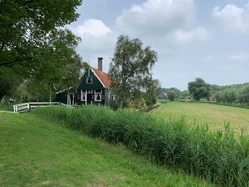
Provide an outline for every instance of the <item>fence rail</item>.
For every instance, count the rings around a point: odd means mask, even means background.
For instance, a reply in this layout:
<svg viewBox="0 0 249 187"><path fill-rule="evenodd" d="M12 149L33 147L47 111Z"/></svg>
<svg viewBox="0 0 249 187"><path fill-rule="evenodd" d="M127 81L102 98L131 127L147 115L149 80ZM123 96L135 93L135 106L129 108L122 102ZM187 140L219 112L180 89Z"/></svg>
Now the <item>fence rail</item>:
<svg viewBox="0 0 249 187"><path fill-rule="evenodd" d="M29 103L24 103L13 105L14 112L26 112L31 110L32 109L36 107L45 107L49 105L49 106L51 105L55 105L70 106L59 102L27 102Z"/></svg>

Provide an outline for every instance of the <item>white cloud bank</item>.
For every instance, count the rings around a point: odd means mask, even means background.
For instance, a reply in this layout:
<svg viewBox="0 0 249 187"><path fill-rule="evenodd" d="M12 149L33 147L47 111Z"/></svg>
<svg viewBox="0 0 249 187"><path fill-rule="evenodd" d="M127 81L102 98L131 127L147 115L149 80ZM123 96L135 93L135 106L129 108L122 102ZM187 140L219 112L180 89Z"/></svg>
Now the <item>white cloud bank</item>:
<svg viewBox="0 0 249 187"><path fill-rule="evenodd" d="M81 37L83 37L83 38L87 36L93 37L97 38L106 36L107 34L111 34L112 32L112 30L108 27L100 20L93 19L89 19L84 21L83 25L77 25L77 27L76 28L72 28L73 32L74 32Z"/></svg>
<svg viewBox="0 0 249 187"><path fill-rule="evenodd" d="M225 31L225 32L229 33L248 34L249 34L249 3L247 4L246 4L244 8L241 8L233 4L227 4L223 9L219 9L221 8L217 6L213 8L212 15L213 19L218 21L223 27Z"/></svg>
<svg viewBox="0 0 249 187"><path fill-rule="evenodd" d="M169 33L166 37L166 41L167 41L175 46L185 46L191 44L192 46L201 42L203 42L207 41L211 38L211 34L205 29L201 27L197 27L188 31L182 30L177 30L171 33Z"/></svg>
<svg viewBox="0 0 249 187"><path fill-rule="evenodd" d="M147 2L140 5L134 5L129 9L123 11L121 15L117 17L116 21L117 27L123 32L127 32L129 36L129 34L134 34L139 35L143 34L160 35L165 35L165 33L169 33L176 29L181 29L189 27L194 23L196 16L196 10L195 5L193 0L148 0Z"/></svg>

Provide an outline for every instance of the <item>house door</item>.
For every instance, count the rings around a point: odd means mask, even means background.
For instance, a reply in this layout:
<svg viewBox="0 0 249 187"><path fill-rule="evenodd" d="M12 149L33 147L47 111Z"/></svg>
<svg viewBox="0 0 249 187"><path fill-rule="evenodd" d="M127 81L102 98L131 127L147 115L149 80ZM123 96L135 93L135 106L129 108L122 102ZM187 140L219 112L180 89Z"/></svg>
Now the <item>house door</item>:
<svg viewBox="0 0 249 187"><path fill-rule="evenodd" d="M92 98L92 93L87 93L87 105L91 104Z"/></svg>
<svg viewBox="0 0 249 187"><path fill-rule="evenodd" d="M71 105L69 106L74 105L74 94L73 93L69 93L68 96L67 105Z"/></svg>

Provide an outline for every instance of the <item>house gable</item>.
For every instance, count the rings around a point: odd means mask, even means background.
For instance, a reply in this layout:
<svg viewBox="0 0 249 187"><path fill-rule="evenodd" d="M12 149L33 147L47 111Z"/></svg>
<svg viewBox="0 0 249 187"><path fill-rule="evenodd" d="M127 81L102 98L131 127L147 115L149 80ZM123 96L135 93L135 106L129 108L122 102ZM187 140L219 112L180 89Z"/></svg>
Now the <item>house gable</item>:
<svg viewBox="0 0 249 187"><path fill-rule="evenodd" d="M101 104L105 105L106 104L111 100L115 99L115 95L112 95L110 87L111 83L111 79L107 73L102 72L102 59L104 58L98 58L98 65L99 65L98 69L92 67L88 69L80 79L80 83L77 89L77 93L73 93L74 91L67 93L67 91L60 93L58 93L56 97L59 102L67 103L71 103L74 105L80 105L97 104Z"/></svg>
<svg viewBox="0 0 249 187"><path fill-rule="evenodd" d="M103 82L102 84L101 79L99 79L96 75L96 73L94 73L93 68L89 69L81 78L81 82L79 86L78 85L78 90L88 90L103 89L105 88Z"/></svg>

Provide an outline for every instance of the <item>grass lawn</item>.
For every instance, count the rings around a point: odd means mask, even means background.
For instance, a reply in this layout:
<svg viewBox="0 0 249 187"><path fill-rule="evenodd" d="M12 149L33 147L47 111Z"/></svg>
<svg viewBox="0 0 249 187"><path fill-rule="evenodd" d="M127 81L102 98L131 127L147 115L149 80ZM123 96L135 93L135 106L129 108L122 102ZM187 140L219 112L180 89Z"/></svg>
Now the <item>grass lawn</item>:
<svg viewBox="0 0 249 187"><path fill-rule="evenodd" d="M242 127L247 127L245 134L249 135L249 109L225 106L205 103L198 103L176 102L170 102L163 105L159 108L151 112L151 114L158 117L162 117L163 119L168 120L171 118L176 120L183 116L187 119L189 124L191 125L193 124L204 125L208 124L210 130L215 130L224 129L224 124L229 122L231 127L236 133L240 133Z"/></svg>
<svg viewBox="0 0 249 187"><path fill-rule="evenodd" d="M111 145L99 140L90 138L77 132L68 129L57 123L41 119L31 114L22 114L0 113L0 186L9 187L46 186L54 187L59 186L77 187L80 186L98 187L111 186L147 186L151 187L156 186L168 187L205 186L214 186L203 181L184 174L180 172L177 172L151 164L144 159L134 155L122 145L117 146ZM166 108L172 104L168 104L158 111Z"/></svg>

